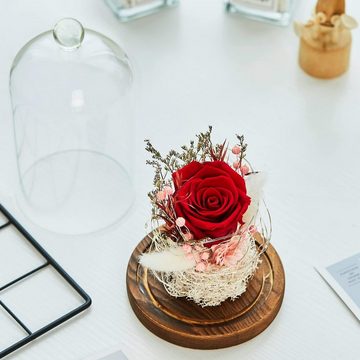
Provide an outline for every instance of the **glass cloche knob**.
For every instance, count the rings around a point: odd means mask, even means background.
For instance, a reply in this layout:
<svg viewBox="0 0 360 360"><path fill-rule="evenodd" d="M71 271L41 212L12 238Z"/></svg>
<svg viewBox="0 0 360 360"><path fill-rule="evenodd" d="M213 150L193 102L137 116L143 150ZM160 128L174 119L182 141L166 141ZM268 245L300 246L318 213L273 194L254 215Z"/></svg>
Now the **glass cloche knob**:
<svg viewBox="0 0 360 360"><path fill-rule="evenodd" d="M19 177L18 203L25 213L38 224L56 232L72 234L88 233L105 228L114 223L126 213L133 200L131 175L133 134L133 73L127 55L119 46L106 36L85 28L76 19L66 18L59 21L53 30L41 34L30 41L19 51L12 66L10 78L10 85Z"/></svg>
<svg viewBox="0 0 360 360"><path fill-rule="evenodd" d="M64 49L68 50L72 50L80 46L84 38L84 29L81 23L75 19L71 18L64 18L58 22L55 26L53 30L53 35L55 39Z"/></svg>

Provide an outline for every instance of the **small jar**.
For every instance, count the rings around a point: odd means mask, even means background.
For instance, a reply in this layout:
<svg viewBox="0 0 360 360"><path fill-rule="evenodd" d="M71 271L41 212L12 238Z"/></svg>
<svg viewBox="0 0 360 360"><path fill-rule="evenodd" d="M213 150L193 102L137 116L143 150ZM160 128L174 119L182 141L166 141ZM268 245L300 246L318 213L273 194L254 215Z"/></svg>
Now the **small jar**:
<svg viewBox="0 0 360 360"><path fill-rule="evenodd" d="M175 6L178 2L178 0L105 0L106 3L120 20L125 22L134 19L148 15L161 10L165 8Z"/></svg>
<svg viewBox="0 0 360 360"><path fill-rule="evenodd" d="M257 20L276 24L284 26L288 25L291 19L292 14L294 6L294 0L226 0L226 10L230 13L238 13L249 18Z"/></svg>

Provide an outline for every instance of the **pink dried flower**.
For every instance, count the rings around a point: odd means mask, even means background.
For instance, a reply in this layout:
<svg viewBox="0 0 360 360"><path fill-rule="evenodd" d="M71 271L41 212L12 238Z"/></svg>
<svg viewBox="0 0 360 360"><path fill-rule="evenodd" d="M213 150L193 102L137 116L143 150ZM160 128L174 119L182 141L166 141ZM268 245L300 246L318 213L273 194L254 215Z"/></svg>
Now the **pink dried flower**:
<svg viewBox="0 0 360 360"><path fill-rule="evenodd" d="M233 167L236 169L238 169L240 165L241 164L237 161L233 162Z"/></svg>
<svg viewBox="0 0 360 360"><path fill-rule="evenodd" d="M192 247L188 244L184 244L182 247L183 251L187 254L190 254L192 250Z"/></svg>
<svg viewBox="0 0 360 360"><path fill-rule="evenodd" d="M236 155L240 154L241 152L241 148L237 145L232 148L232 153Z"/></svg>
<svg viewBox="0 0 360 360"><path fill-rule="evenodd" d="M160 201L164 201L166 199L166 195L164 191L159 191L156 195L157 200Z"/></svg>
<svg viewBox="0 0 360 360"><path fill-rule="evenodd" d="M185 239L188 241L193 239L193 235L191 233L187 233L185 234L184 235Z"/></svg>
<svg viewBox="0 0 360 360"><path fill-rule="evenodd" d="M253 235L254 234L257 232L257 229L255 225L250 225L248 229L249 232L251 232L249 233Z"/></svg>
<svg viewBox="0 0 360 360"><path fill-rule="evenodd" d="M204 262L200 262L196 265L195 270L199 272L204 272L206 269L206 264Z"/></svg>
<svg viewBox="0 0 360 360"><path fill-rule="evenodd" d="M200 257L202 261L203 260L205 261L208 260L210 256L209 252L203 252Z"/></svg>
<svg viewBox="0 0 360 360"><path fill-rule="evenodd" d="M235 235L237 236L233 236L229 242L216 245L212 246L211 249L213 253L210 262L214 263L220 266L234 266L240 260L241 260L244 254L244 242L240 240L240 235Z"/></svg>
<svg viewBox="0 0 360 360"><path fill-rule="evenodd" d="M250 171L248 166L246 165L242 165L244 166L241 166L240 170L243 176L249 173Z"/></svg>
<svg viewBox="0 0 360 360"><path fill-rule="evenodd" d="M176 224L178 227L182 227L185 226L185 219L182 217L178 217L176 220Z"/></svg>
<svg viewBox="0 0 360 360"><path fill-rule="evenodd" d="M193 257L196 263L202 262L201 261L200 254L198 252L194 252L193 255Z"/></svg>
<svg viewBox="0 0 360 360"><path fill-rule="evenodd" d="M169 186L165 186L163 192L164 190L165 195L172 195L174 194L174 190Z"/></svg>

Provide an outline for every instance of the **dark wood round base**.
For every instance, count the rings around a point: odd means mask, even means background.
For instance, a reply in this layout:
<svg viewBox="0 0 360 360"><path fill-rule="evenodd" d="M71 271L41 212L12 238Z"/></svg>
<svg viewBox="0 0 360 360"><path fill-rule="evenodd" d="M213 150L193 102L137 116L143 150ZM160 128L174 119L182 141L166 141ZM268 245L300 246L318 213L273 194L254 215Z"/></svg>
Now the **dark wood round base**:
<svg viewBox="0 0 360 360"><path fill-rule="evenodd" d="M163 339L181 346L199 349L212 349L228 347L242 343L256 336L268 327L276 316L281 306L284 294L285 284L285 277L283 267L280 259L274 248L270 245L267 251L262 257L262 262L249 284L246 292L234 301L228 300L217 306L203 308L184 298L173 298L165 290L162 284L157 281L147 270L138 264L139 255L147 250L150 243L150 238L146 237L138 244L129 261L127 272L127 290L130 303L139 320L152 332Z"/></svg>

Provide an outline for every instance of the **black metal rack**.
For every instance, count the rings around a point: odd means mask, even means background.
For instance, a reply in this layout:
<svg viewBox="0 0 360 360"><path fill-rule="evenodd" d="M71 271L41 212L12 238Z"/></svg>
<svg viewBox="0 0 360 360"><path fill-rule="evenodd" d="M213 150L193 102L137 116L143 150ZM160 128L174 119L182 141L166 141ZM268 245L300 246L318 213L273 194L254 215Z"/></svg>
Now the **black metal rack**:
<svg viewBox="0 0 360 360"><path fill-rule="evenodd" d="M3 291L20 282L20 281L24 281L39 271L48 267L52 267L61 277L82 299L83 303L79 306L48 324L34 331L33 331L11 310L11 306L0 300L0 307L25 331L26 335L19 341L4 349L0 349L0 359L8 355L60 325L89 308L91 304L91 299L87 294L69 275L45 250L22 226L0 203L0 214L4 215L6 219L6 222L0 226L0 236L2 230L10 226L14 226L24 239L26 241L41 255L45 262L41 265L5 284L0 284L0 296Z"/></svg>

